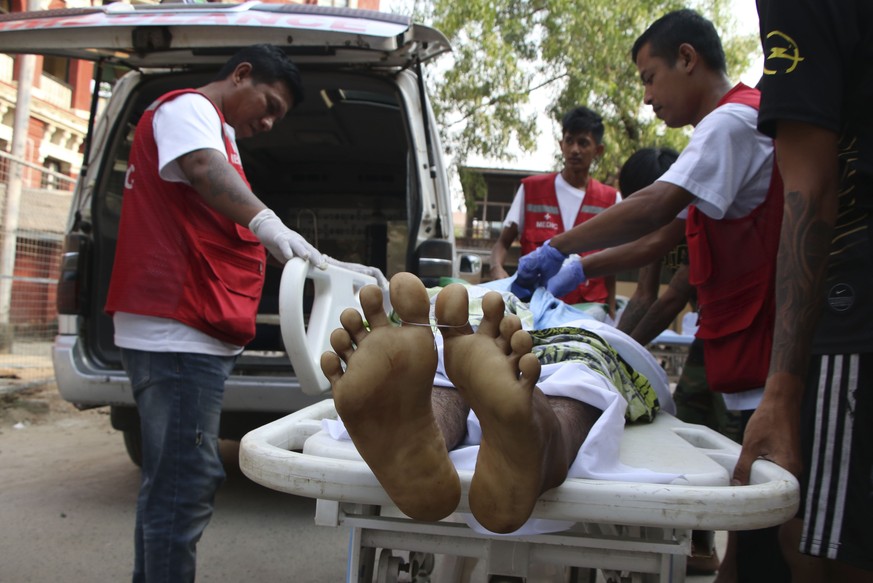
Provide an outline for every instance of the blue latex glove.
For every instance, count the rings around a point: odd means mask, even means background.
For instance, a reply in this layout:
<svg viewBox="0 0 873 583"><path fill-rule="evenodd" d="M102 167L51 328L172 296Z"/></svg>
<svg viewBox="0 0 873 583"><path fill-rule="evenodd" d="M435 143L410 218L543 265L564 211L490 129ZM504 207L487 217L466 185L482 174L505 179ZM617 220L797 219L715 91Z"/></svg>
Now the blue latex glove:
<svg viewBox="0 0 873 583"><path fill-rule="evenodd" d="M549 292L559 298L569 293L575 289L587 279L584 273L580 258L576 257L566 262L556 275L548 280L547 287Z"/></svg>
<svg viewBox="0 0 873 583"><path fill-rule="evenodd" d="M533 254L529 254L520 258L518 268L516 272L515 277L510 286L510 292L522 301L529 301L534 290L537 286L538 273L536 267L536 262L528 259Z"/></svg>
<svg viewBox="0 0 873 583"><path fill-rule="evenodd" d="M557 274L567 256L550 245L548 239L543 245L530 253L520 258L516 278L511 287L511 292L523 301L528 301L536 287L545 286L547 281Z"/></svg>

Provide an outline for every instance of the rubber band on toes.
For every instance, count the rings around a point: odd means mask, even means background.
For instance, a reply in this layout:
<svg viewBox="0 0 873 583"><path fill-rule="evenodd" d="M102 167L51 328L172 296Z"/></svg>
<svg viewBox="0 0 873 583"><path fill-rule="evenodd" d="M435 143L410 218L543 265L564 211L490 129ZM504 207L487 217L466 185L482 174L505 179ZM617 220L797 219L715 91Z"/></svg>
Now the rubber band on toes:
<svg viewBox="0 0 873 583"><path fill-rule="evenodd" d="M441 328L449 329L454 328L461 328L465 327L469 325L469 320L464 323L460 325L452 325L436 323L425 323L411 322L398 318L402 325L420 326L424 327Z"/></svg>

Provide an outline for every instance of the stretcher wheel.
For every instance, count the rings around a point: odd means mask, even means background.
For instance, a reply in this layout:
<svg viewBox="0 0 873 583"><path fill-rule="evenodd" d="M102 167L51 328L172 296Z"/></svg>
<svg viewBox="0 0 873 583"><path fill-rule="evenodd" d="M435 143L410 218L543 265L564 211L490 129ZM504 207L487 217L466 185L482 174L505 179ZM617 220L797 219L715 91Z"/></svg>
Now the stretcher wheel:
<svg viewBox="0 0 873 583"><path fill-rule="evenodd" d="M411 552L409 560L409 570L412 583L429 583L435 564L435 559L433 554L420 552Z"/></svg>
<svg viewBox="0 0 873 583"><path fill-rule="evenodd" d="M378 561L375 583L397 583L399 579L399 574L403 566L403 562L402 558L393 556L392 552L387 549L383 549L380 554Z"/></svg>

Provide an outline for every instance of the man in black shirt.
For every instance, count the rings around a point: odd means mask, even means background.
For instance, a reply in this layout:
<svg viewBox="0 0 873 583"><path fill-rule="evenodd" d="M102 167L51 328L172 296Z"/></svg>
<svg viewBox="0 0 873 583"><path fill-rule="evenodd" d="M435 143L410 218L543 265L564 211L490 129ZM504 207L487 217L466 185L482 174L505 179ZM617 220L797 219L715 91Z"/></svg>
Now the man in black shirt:
<svg viewBox="0 0 873 583"><path fill-rule="evenodd" d="M873 4L868 0L757 0L765 61L758 129L775 137L777 157L785 188L785 207L777 271L777 308L772 358L763 399L746 428L743 451L734 474L739 483L747 483L751 464L758 457L770 459L801 477L803 505L797 519L783 526L784 540L793 540L793 581L873 581L873 336L873 108Z"/></svg>

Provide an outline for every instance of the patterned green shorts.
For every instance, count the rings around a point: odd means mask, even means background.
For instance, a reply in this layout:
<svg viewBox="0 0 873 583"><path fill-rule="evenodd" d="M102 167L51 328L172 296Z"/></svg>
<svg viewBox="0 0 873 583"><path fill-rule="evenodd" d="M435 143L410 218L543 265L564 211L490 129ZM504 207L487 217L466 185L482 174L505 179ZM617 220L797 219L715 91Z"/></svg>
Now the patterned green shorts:
<svg viewBox="0 0 873 583"><path fill-rule="evenodd" d="M542 365L569 362L582 362L593 372L605 378L609 383L627 402L625 417L629 422L644 421L649 422L653 420L656 412L660 407L656 393L647 378L633 369L609 344L596 334L584 329L572 327L562 327L529 331L534 341L533 351Z"/></svg>
<svg viewBox="0 0 873 583"><path fill-rule="evenodd" d="M528 305L509 292L498 292L503 296L506 314L515 314L521 320L523 328L529 331L534 341L533 351L542 365L566 362L582 362L593 372L605 378L610 386L626 400L627 406L625 417L628 422L651 422L660 408L656 392L646 377L636 371L620 356L616 350L598 335L585 329L573 327L562 327L532 330L534 316ZM470 295L468 314L470 324L475 328L480 324L483 316L481 296ZM427 290L433 307L434 299L443 288L433 287ZM397 323L401 322L393 312L390 318ZM432 314L431 321L436 322Z"/></svg>

